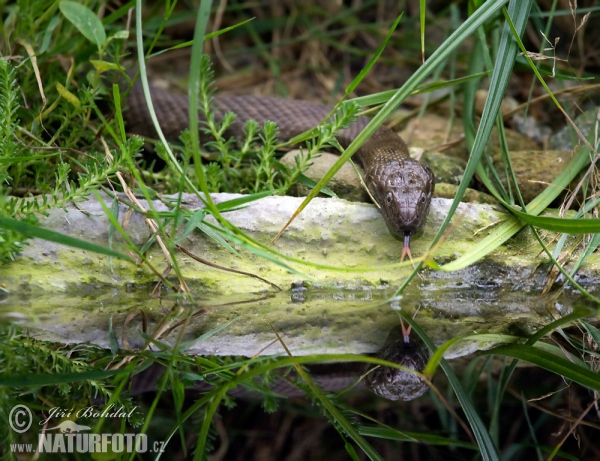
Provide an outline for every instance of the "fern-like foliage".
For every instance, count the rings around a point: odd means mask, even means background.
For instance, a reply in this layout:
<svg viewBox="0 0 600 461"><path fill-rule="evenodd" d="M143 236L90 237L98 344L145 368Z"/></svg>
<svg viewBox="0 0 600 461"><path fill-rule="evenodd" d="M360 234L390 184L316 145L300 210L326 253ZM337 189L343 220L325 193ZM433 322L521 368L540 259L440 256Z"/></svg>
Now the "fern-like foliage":
<svg viewBox="0 0 600 461"><path fill-rule="evenodd" d="M0 59L0 217L9 202L6 196L10 190L6 185L11 183L12 178L9 170L14 159L19 156L21 148L16 139L16 133L18 129L18 123L17 112L19 108L18 97L18 87L13 67L5 59ZM19 234L9 229L0 228L0 261L8 261L14 259L15 255L22 249L22 239Z"/></svg>
<svg viewBox="0 0 600 461"><path fill-rule="evenodd" d="M129 138L122 146L123 152L119 149L110 149L110 155L95 152L90 148L85 155L73 155L67 148L78 145L74 142L63 147L56 147L52 141L45 142L33 133L37 126L35 121L31 126L22 127L19 118L21 92L13 66L5 60L0 59L0 216L19 219L31 224L36 224L38 214L44 214L54 208L63 207L69 203L85 201L89 193L105 184L120 170L125 170L126 159L137 156L144 142L138 137ZM10 228L0 226L0 264L13 260L22 249L27 238ZM85 87L78 94L82 101L91 104L91 90ZM81 109L73 108L73 112L62 120L73 120L80 115ZM54 136L62 129L69 131L63 124L54 132Z"/></svg>
<svg viewBox="0 0 600 461"><path fill-rule="evenodd" d="M230 192L253 193L268 191L275 193L283 193L301 179L315 157L326 148L341 150L335 136L336 132L346 127L355 120L360 107L355 103L345 101L330 122L324 124L316 129L311 140L307 142L302 155L296 158L296 164L291 168L277 161L276 151L278 146L278 129L275 123L267 122L262 126L252 119L246 122L243 134L236 136L237 140L227 134L237 116L229 111L221 120L216 118L213 106L215 89L213 85L215 76L208 56L202 56L199 89L199 108L203 119L200 126L205 157L211 161L203 166L211 192ZM192 156L189 133L183 132L181 138L183 146L182 157L186 166L191 162ZM160 156L168 162L168 158L164 155L162 146L158 146L157 150Z"/></svg>
<svg viewBox="0 0 600 461"><path fill-rule="evenodd" d="M18 88L13 67L6 61L0 58L0 158L5 159L16 156L18 149L18 144L15 140L14 134L18 127L18 123L17 112L19 108L18 97ZM8 164L0 163L0 179L5 179L6 171Z"/></svg>
<svg viewBox="0 0 600 461"><path fill-rule="evenodd" d="M131 398L121 395L114 395L112 377L99 380L75 380L69 383L47 384L45 378L52 376L56 382L60 382L60 375L83 373L100 370L106 366L106 352L98 347L81 345L71 348L33 339L15 326L1 326L0 331L0 381L3 377L30 376L28 384L21 387L0 385L0 447L9 447L11 443L38 443L36 437L38 430L33 429L21 435L8 428L9 414L14 405L25 405L31 410L33 418L32 427L37 429L40 421L52 407L68 409L91 407L104 404L112 398L115 402L117 407L121 406L130 416L128 422L133 428L141 425L144 416L136 412ZM11 459L8 449L0 459ZM119 427L115 425L112 429L118 431Z"/></svg>

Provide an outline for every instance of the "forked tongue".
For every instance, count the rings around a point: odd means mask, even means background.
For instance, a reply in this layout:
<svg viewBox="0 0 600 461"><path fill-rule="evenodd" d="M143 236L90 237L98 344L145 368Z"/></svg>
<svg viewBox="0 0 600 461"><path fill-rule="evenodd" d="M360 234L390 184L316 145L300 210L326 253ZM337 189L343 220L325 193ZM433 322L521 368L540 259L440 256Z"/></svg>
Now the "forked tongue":
<svg viewBox="0 0 600 461"><path fill-rule="evenodd" d="M406 328L403 322L402 317L400 317L401 327L402 332L404 341L406 344L410 343L410 338L411 328L412 328L409 324L408 328Z"/></svg>
<svg viewBox="0 0 600 461"><path fill-rule="evenodd" d="M401 262L403 262L403 260L408 254L408 258L412 261L412 257L410 249L410 232L406 231L405 230L404 237L404 243L401 256Z"/></svg>

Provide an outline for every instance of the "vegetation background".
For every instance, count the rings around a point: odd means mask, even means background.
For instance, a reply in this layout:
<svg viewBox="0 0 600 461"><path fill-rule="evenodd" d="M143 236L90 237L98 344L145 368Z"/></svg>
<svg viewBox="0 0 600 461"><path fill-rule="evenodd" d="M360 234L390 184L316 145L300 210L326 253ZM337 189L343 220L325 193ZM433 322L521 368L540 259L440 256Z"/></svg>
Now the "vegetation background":
<svg viewBox="0 0 600 461"><path fill-rule="evenodd" d="M505 89L538 123L555 130L567 124L563 112L573 119L581 107L594 106L598 90L587 81L598 73L600 32L593 25L600 11L595 1L571 2L566 0L429 2L370 0L319 2L301 1L211 2L144 2L139 20L134 16L133 3L22 1L0 3L2 14L0 77L0 257L8 264L31 236L62 240L36 227L36 214L84 199L94 190L142 189L142 193L189 191L230 190L257 193L283 193L301 173L280 168L273 150L256 153L251 149L237 151L217 134L210 147L220 155L201 161L193 134L183 138L183 147L155 146L156 155L142 153L143 141L126 136L121 113L126 90L120 87L141 43L153 81L184 90L188 73L205 100L209 93L208 65L193 50L210 54L219 93L261 94L338 103L341 97L367 97L366 103L384 104L381 120L402 101L412 117L430 109L447 117L449 126L462 123L470 155L464 181L457 190L457 202L480 162L489 133L496 124ZM263 358L192 358L166 350L156 353L78 347L66 350L62 346L33 341L15 325L3 323L0 350L0 419L6 422L11 406L23 402L40 412L49 406L85 405L97 401L144 407L129 423L158 441L171 436L166 455L170 459L381 459L600 459L595 437L599 428L597 358L599 331L583 319L591 314L585 309L560 319L522 344L471 357L453 365L459 376L442 360L433 384L441 391L409 403L388 403L367 395L328 396L309 387L309 398L277 400L262 386L262 399L247 401L226 396L236 369L260 370L263 381L270 382L272 370L290 364ZM157 362L168 367L160 392L127 397L130 377ZM184 387L209 375L218 377L215 390L202 396ZM594 174L584 179L588 192L579 207L586 213L597 205ZM4 458L14 457L6 448L16 439L10 430L0 430ZM552 226L528 209L520 219L547 229ZM525 204L510 187L496 192L507 203ZM594 252L599 242L598 234L581 242L581 255ZM572 228L581 235L598 233L598 223L588 222ZM525 48L540 55L519 56L515 37L522 35ZM477 90L485 90L488 105L476 112ZM541 74L563 105L549 97L540 78ZM412 94L427 85L450 92ZM388 124L403 125L408 115L387 119ZM534 367L516 368L518 358L538 364ZM110 422L99 422L94 431L108 433ZM545 350L533 345L545 336ZM249 374L243 384L255 389ZM507 15L515 22L512 36ZM402 14L394 34L389 33Z"/></svg>

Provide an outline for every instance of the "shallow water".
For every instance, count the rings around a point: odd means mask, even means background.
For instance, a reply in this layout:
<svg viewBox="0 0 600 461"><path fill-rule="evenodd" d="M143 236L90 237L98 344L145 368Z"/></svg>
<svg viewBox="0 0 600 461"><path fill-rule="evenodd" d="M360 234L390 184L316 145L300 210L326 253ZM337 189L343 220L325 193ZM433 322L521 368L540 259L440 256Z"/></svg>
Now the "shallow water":
<svg viewBox="0 0 600 461"><path fill-rule="evenodd" d="M375 352L381 347L389 330L399 324L399 309L411 315L437 345L455 337L487 333L526 336L559 316L568 314L575 305L589 305L579 293L568 289L559 294L539 295L546 272L542 267L530 273L512 273L505 268L486 263L451 273L428 271L413 281L402 295L390 300L396 289L383 281L377 287L357 280L355 287L337 288L313 286L299 280L282 292L269 291L225 296L207 293L201 286L190 285L193 293L200 293L193 304L169 297L161 299L149 297L152 285L120 287L90 284L71 288L62 294L39 296L29 293L5 294L0 301L0 318L27 327L35 338L67 344L89 342L109 348L109 322L112 318L113 330L122 347L140 348L145 343L140 331L150 334L160 330L159 340L174 344L182 330L186 351L191 354L246 355L284 353L271 326L281 335L285 343L295 355ZM451 349L446 357L461 356L493 345L489 342L466 340Z"/></svg>

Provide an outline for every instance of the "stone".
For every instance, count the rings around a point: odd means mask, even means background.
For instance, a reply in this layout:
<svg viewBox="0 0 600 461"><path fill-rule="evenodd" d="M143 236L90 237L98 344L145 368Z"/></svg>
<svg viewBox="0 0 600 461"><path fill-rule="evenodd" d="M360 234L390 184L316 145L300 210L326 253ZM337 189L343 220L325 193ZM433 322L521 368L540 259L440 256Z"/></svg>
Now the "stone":
<svg viewBox="0 0 600 461"><path fill-rule="evenodd" d="M511 162L524 202L528 203L538 195L561 173L571 160L573 155L571 152L552 150L528 150L524 151L511 151L510 156ZM500 177L504 184L507 184L504 168L500 160L499 155L494 157L494 163Z"/></svg>
<svg viewBox="0 0 600 461"><path fill-rule="evenodd" d="M370 197L362 185L356 172L350 163L346 162L327 184L327 188L334 192L338 197L351 201L360 202L371 202ZM315 158L311 160L311 165L304 174L309 178L317 182L327 173L339 158L339 156L331 153L324 152L319 154ZM304 153L300 150L292 150L284 155L280 160L280 162L290 167L296 166L296 157ZM306 196L312 191L310 187L300 184L295 184L289 194L295 196ZM362 175L362 170L357 165L357 167ZM326 196L322 192L321 197Z"/></svg>

